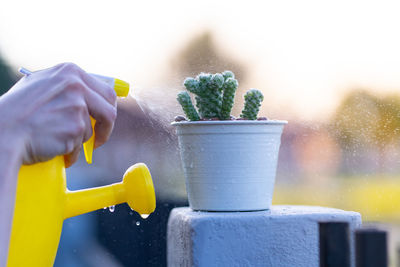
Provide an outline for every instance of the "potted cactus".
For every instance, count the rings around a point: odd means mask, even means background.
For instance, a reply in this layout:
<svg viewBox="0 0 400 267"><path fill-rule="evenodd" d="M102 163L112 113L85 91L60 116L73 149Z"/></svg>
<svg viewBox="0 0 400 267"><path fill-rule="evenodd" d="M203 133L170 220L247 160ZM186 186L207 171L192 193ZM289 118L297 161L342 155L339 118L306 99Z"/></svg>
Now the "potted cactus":
<svg viewBox="0 0 400 267"><path fill-rule="evenodd" d="M245 103L239 119L230 115L234 102L235 93L238 87L238 82L231 71L226 71L221 74L211 74L201 73L195 78L188 78L183 82L187 90L178 94L177 100L181 105L186 117L177 116L172 125L176 126L190 207L195 210L210 211L248 211L269 209L272 199L281 134L286 121L269 120L265 118L257 118L263 95L259 90L251 89L244 96ZM194 106L189 92L193 94L197 109Z"/></svg>

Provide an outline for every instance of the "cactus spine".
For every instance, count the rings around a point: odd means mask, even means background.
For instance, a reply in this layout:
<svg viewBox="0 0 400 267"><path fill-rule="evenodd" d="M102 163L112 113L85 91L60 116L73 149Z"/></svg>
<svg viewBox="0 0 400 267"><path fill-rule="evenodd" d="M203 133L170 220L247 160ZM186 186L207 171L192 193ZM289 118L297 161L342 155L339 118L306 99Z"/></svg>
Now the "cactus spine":
<svg viewBox="0 0 400 267"><path fill-rule="evenodd" d="M244 108L240 117L250 120L256 120L259 109L264 98L263 94L258 90L256 89L252 89L248 91L247 91L244 97L245 101Z"/></svg>

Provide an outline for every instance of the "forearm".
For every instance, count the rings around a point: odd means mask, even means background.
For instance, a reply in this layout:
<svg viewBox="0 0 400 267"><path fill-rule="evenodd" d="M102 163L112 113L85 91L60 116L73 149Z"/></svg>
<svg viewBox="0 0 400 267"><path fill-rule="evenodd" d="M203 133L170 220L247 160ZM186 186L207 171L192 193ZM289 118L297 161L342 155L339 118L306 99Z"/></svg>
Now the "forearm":
<svg viewBox="0 0 400 267"><path fill-rule="evenodd" d="M6 266L8 253L8 249L11 231L17 183L18 172L21 165L21 161L18 146L11 140L3 135L0 129L0 266Z"/></svg>

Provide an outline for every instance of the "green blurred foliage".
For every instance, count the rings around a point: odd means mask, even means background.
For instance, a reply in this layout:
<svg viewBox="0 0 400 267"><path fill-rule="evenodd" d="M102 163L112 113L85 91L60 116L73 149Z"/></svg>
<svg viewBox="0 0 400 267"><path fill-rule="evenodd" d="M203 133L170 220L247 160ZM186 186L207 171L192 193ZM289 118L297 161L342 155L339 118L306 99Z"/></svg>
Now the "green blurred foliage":
<svg viewBox="0 0 400 267"><path fill-rule="evenodd" d="M0 95L4 94L6 92L17 82L18 78L17 74L14 72L13 72L9 66L1 56L0 57Z"/></svg>

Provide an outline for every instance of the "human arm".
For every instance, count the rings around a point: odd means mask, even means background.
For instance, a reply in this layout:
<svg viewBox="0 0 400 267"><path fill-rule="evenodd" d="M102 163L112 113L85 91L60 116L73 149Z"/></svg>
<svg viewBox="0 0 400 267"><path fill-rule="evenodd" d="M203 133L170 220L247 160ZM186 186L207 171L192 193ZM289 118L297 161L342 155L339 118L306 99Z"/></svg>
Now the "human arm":
<svg viewBox="0 0 400 267"><path fill-rule="evenodd" d="M17 181L16 177L17 177L19 168L21 165L20 155L16 148L20 145L17 143L12 143L12 139L3 131L4 129L0 127L1 131L0 146L0 174L0 219L0 266L6 266L7 255L8 251L8 246L11 229L13 214Z"/></svg>

